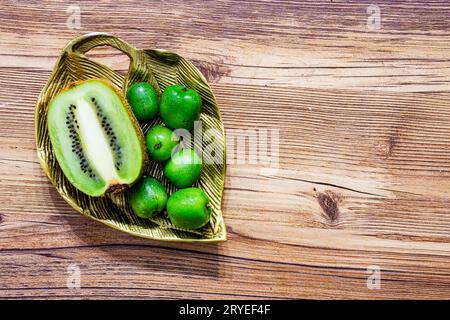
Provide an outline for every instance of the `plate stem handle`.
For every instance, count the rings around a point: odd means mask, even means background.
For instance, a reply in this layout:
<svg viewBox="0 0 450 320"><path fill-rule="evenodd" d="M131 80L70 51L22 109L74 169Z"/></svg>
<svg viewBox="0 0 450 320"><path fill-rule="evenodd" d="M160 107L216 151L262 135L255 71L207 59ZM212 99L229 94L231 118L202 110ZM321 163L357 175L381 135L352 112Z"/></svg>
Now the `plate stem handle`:
<svg viewBox="0 0 450 320"><path fill-rule="evenodd" d="M96 47L101 46L110 46L117 49L126 54L132 62L136 56L137 49L132 46L123 40L112 35L107 33L94 32L96 33L89 33L74 39L68 43L64 50L69 53L73 53L84 54Z"/></svg>
<svg viewBox="0 0 450 320"><path fill-rule="evenodd" d="M64 49L65 52L69 54L74 54L83 55L93 48L101 46L110 46L122 52L128 56L130 60L130 64L123 88L126 93L129 84L139 81L144 81L145 78L153 85L158 92L160 92L159 86L152 72L146 67L144 54L139 50L134 47L123 40L108 33L98 32L93 33L89 33L74 39L68 43Z"/></svg>

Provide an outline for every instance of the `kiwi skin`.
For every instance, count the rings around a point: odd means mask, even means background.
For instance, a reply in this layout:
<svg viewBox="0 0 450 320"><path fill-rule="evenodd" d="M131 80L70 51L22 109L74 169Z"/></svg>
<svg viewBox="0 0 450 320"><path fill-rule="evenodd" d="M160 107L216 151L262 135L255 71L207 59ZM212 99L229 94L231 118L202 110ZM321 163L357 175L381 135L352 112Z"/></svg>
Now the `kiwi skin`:
<svg viewBox="0 0 450 320"><path fill-rule="evenodd" d="M120 98L126 110L128 115L132 121L133 125L138 133L138 137L141 150L143 156L141 166L141 171L139 177L143 175L145 168L149 161L146 146L146 144L143 132L136 117L135 117L131 107L128 103L127 99L125 97L124 93L111 83L101 79L99 80L110 85ZM111 190L110 193L115 194L123 191L129 187L133 185L139 181L139 178L137 178L134 183L129 185L125 185L123 188L119 188L115 190ZM115 186L110 186L109 190L110 189ZM107 192L108 194L108 189Z"/></svg>
<svg viewBox="0 0 450 320"><path fill-rule="evenodd" d="M104 194L116 194L121 192L125 190L130 187L139 180L139 178L143 175L145 167L148 163L148 157L146 148L145 139L141 128L137 120L132 111L131 107L128 103L124 96L122 91L116 86L110 82L100 78L92 78L87 80L79 80L69 83L69 85L58 93L59 94L69 90L75 86L85 83L93 81L97 81L101 82L112 89L119 97L137 133L138 138L141 151L143 155L141 165L141 171L138 178L136 179L134 183L129 185L117 184L110 185Z"/></svg>

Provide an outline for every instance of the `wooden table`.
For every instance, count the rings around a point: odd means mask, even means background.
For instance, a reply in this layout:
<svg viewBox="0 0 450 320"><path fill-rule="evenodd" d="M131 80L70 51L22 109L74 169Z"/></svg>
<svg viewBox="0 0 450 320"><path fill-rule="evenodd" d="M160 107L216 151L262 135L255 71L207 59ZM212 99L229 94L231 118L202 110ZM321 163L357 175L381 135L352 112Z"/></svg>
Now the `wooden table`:
<svg viewBox="0 0 450 320"><path fill-rule="evenodd" d="M127 1L79 2L78 7L59 1L10 1L0 0L0 298L256 298L450 298L450 89L450 5L445 2L377 1L181 1L167 2ZM226 130L243 135L265 129L279 130L279 170L266 173L264 163L238 163L229 159L223 209L228 232L228 241L217 245L164 243L131 237L92 221L73 211L52 187L37 161L34 137L34 106L38 95L48 78L60 50L72 37L93 31L111 32L140 48L165 48L191 59L207 77L220 105ZM122 73L128 69L128 59L115 50L99 49L89 55ZM80 288L70 286L74 270L80 271Z"/></svg>

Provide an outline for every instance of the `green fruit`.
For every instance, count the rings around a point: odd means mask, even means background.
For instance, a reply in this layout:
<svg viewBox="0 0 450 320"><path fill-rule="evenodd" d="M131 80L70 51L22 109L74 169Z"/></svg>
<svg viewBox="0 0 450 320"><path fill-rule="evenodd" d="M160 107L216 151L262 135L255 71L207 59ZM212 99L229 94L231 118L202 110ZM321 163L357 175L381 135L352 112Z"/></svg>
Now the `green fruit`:
<svg viewBox="0 0 450 320"><path fill-rule="evenodd" d="M74 83L53 98L49 105L47 117L49 135L56 158L64 174L71 183L82 192L91 196L101 196L108 192L117 192L134 183L141 175L146 158L144 139L141 131L127 104L119 92L109 83L99 80L88 80Z"/></svg>
<svg viewBox="0 0 450 320"><path fill-rule="evenodd" d="M170 158L173 150L177 145L179 141L176 135L169 128L159 125L157 125L149 129L146 135L146 141L147 149L151 158L159 162L164 162Z"/></svg>
<svg viewBox="0 0 450 320"><path fill-rule="evenodd" d="M172 194L167 203L167 212L172 223L179 228L188 229L197 229L202 227L210 221L211 211L211 207L207 196L200 188L188 188L179 190Z"/></svg>
<svg viewBox="0 0 450 320"><path fill-rule="evenodd" d="M153 87L149 83L145 82L134 83L128 90L127 93L127 99L131 107L136 118L141 121L147 121L153 119L157 116L158 112L158 98L157 93Z"/></svg>
<svg viewBox="0 0 450 320"><path fill-rule="evenodd" d="M166 164L164 168L164 174L166 178L178 188L183 188L191 186L197 181L200 176L203 167L201 158L197 154L193 149L181 149L173 155L169 161Z"/></svg>
<svg viewBox="0 0 450 320"><path fill-rule="evenodd" d="M164 123L169 127L173 129L177 129L181 128L191 130L194 128L194 121L199 119L201 111L202 101L200 96L197 92L182 85L173 85L166 88L161 96L160 109L160 115Z"/></svg>
<svg viewBox="0 0 450 320"><path fill-rule="evenodd" d="M157 179L150 177L143 177L140 181L133 186L128 192L128 199L131 207L135 214L142 218L152 218L153 214L158 213L163 211L166 205L168 198L165 187Z"/></svg>

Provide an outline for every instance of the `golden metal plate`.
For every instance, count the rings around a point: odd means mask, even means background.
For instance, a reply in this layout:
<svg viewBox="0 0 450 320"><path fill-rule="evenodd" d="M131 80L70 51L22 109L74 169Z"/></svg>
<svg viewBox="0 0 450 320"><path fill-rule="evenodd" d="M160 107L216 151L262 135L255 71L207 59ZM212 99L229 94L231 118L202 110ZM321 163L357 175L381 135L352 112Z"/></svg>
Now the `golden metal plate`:
<svg viewBox="0 0 450 320"><path fill-rule="evenodd" d="M225 136L219 108L210 87L202 74L192 63L175 53L157 49L139 50L122 40L107 33L91 33L70 41L63 50L46 85L43 89L36 104L35 117L35 130L38 157L44 171L61 196L76 210L84 215L111 227L136 236L163 241L218 242L226 240L226 232L221 209L226 167ZM149 81L159 93L168 86L174 84L183 84L192 88L200 94L203 102L201 120L203 137L214 131L215 156L203 152L204 169L196 186L202 188L209 197L213 208L210 223L200 230L183 230L172 225L166 214L161 214L150 220L137 217L130 208L124 193L99 197L90 197L84 194L71 185L64 175L56 160L48 134L47 123L47 108L53 97L72 82L93 78L105 79L121 89L124 96L129 86L136 82ZM111 46L121 51L130 58L130 67L125 77L104 65L91 60L85 56L88 51L97 46ZM145 169L145 174L160 179L171 195L176 189L163 176L161 164L149 160ZM151 126L161 121L157 120L140 125L144 135ZM195 139L194 146L204 149L208 144L200 139ZM218 151L222 161L215 161Z"/></svg>

